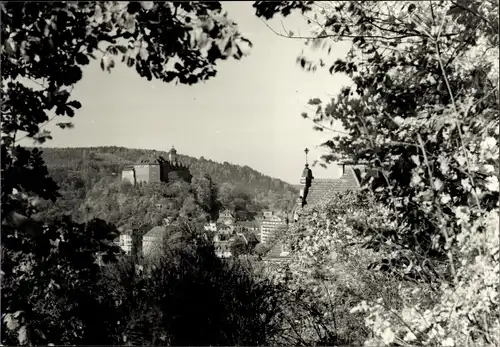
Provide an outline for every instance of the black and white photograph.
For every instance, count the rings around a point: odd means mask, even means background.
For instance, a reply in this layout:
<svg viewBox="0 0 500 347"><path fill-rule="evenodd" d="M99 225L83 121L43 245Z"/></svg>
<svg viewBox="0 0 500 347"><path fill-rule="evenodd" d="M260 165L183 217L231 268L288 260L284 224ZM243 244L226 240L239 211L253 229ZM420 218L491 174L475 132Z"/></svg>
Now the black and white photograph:
<svg viewBox="0 0 500 347"><path fill-rule="evenodd" d="M0 346L237 346L500 347L499 46L499 0L349 1L0 1L1 227L0 289Z"/></svg>

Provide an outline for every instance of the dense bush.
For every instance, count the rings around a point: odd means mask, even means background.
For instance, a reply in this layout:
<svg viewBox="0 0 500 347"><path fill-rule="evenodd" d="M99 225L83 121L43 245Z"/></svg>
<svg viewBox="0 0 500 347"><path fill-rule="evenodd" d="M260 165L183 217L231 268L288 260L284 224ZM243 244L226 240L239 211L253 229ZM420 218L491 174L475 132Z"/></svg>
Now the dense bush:
<svg viewBox="0 0 500 347"><path fill-rule="evenodd" d="M341 230L359 240L365 238L366 244L374 253L373 271L378 271L388 278L396 276L400 306L393 306L384 299L384 283L379 281L380 300L365 299L351 312L362 311L367 313L365 322L374 335L366 340L366 345L499 345L499 246L498 223L499 203L498 128L498 3L489 1L379 2L333 1L300 7L311 15L309 22L320 24L309 40L310 47L329 52L316 61L302 55L297 62L310 71L327 65L332 73L346 73L353 83L343 88L337 96L325 105L317 97L308 102L317 108L314 114L302 114L314 122L318 130L328 130L332 124L340 124L345 129L323 144L332 151L323 157L326 162L342 159L365 165L379 173L379 182L370 181L375 197L370 205L354 209L353 214L366 216L352 222L338 210L325 219L327 223L340 225ZM331 231L324 225L315 225L308 239L312 244L299 242L296 252L305 255L313 265L326 271L333 267L333 262L308 254L325 248L326 255L335 251L324 239L337 238L338 232ZM351 48L346 56L328 64L328 55L332 50L330 41L351 40ZM255 4L262 16L272 17L272 12L280 10L280 5ZM355 255L356 249L345 245ZM366 260L360 256L357 263Z"/></svg>
<svg viewBox="0 0 500 347"><path fill-rule="evenodd" d="M160 257L151 262L146 261L141 269L134 269L134 263L125 261L110 267L107 272L117 301L121 302L120 308L124 311L122 336L123 342L128 344L175 345L266 345L271 344L280 327L280 289L264 277L257 276L248 262L236 260L222 260L216 257L212 245L189 222L172 229L165 242L165 246Z"/></svg>
<svg viewBox="0 0 500 347"><path fill-rule="evenodd" d="M52 222L50 225L24 220L20 222L13 221L2 226L2 343L10 345L39 344L116 344L117 318L114 305L114 301L110 299L108 287L101 282L101 266L114 262L120 251L111 241L119 234L113 227L100 220L93 220L86 224L77 224L66 218Z"/></svg>
<svg viewBox="0 0 500 347"><path fill-rule="evenodd" d="M270 274L275 281L287 289L287 315L286 326L289 344L300 345L324 344L331 345L360 345L369 335L369 329L364 327L364 318L361 314L349 312L361 300L376 301L382 292L384 302L391 307L396 308L401 300L398 288L399 280L395 275L387 276L370 268L382 261L383 256L364 246L366 242L355 227L359 225L392 228L392 224L379 214L382 207L366 194L351 193L339 194L331 201L303 212L298 223L294 224L286 238L291 250L291 258L288 262L272 264Z"/></svg>

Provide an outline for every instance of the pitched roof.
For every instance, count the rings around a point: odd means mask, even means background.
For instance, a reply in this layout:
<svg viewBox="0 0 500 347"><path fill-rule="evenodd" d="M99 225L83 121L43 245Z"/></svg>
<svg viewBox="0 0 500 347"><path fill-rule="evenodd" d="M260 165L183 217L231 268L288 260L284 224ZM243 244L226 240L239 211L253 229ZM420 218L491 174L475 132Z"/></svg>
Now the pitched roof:
<svg viewBox="0 0 500 347"><path fill-rule="evenodd" d="M282 254L282 242L276 242L266 255L265 254L264 260L273 261L283 261L290 260L291 256L287 253L286 255Z"/></svg>
<svg viewBox="0 0 500 347"><path fill-rule="evenodd" d="M215 249L217 250L226 251L230 251L232 243L232 241L215 241L214 244Z"/></svg>
<svg viewBox="0 0 500 347"><path fill-rule="evenodd" d="M248 242L260 242L259 239L255 233L249 232L243 232Z"/></svg>
<svg viewBox="0 0 500 347"><path fill-rule="evenodd" d="M255 221L239 221L236 223L237 225L238 226L250 228L258 228L260 227L260 223L258 221L254 220Z"/></svg>
<svg viewBox="0 0 500 347"><path fill-rule="evenodd" d="M327 200L332 199L335 193L348 191L349 190L359 190L361 186L360 183L359 170L347 166L345 172L341 178L337 179L313 179L306 200L306 207L310 207Z"/></svg>
<svg viewBox="0 0 500 347"><path fill-rule="evenodd" d="M225 210L219 214L219 218L234 218L234 216L232 212L228 210Z"/></svg>
<svg viewBox="0 0 500 347"><path fill-rule="evenodd" d="M286 219L282 217L284 216L273 215L272 216L263 218L260 222L262 223L260 224L271 222L278 222L283 221Z"/></svg>
<svg viewBox="0 0 500 347"><path fill-rule="evenodd" d="M233 227L231 225L221 224L217 224L217 229L220 230L233 230Z"/></svg>
<svg viewBox="0 0 500 347"><path fill-rule="evenodd" d="M166 228L163 226L158 226L154 227L143 236L147 237L151 237L160 238L164 236L166 232Z"/></svg>
<svg viewBox="0 0 500 347"><path fill-rule="evenodd" d="M140 160L140 161L135 164L137 165L159 165L158 161L151 159L144 159Z"/></svg>
<svg viewBox="0 0 500 347"><path fill-rule="evenodd" d="M136 165L142 165L146 164L153 165L159 165L159 161L158 158L157 153L149 153L140 157L135 164Z"/></svg>
<svg viewBox="0 0 500 347"><path fill-rule="evenodd" d="M237 233L235 239L235 240L238 238L242 239L245 243L248 243L259 242L259 241L253 232L243 232L241 233Z"/></svg>

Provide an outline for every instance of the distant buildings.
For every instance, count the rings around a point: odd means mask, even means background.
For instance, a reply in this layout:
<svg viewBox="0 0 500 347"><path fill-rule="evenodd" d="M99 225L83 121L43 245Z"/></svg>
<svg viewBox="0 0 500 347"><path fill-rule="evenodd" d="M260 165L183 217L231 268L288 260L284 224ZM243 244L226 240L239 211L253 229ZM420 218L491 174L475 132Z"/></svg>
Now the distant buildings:
<svg viewBox="0 0 500 347"><path fill-rule="evenodd" d="M219 219L218 217L217 223L227 225L233 225L235 222L235 217L231 211L225 210L219 214Z"/></svg>
<svg viewBox="0 0 500 347"><path fill-rule="evenodd" d="M133 165L125 167L122 171L122 180L128 181L134 185L141 183L168 182L180 178L188 182L191 182L192 176L189 170L189 168L181 164L178 158L177 152L173 146L168 155L168 161L162 157L156 158L149 158L143 159Z"/></svg>
<svg viewBox="0 0 500 347"><path fill-rule="evenodd" d="M216 223L210 222L212 223L209 223L204 226L204 230L209 231L215 232L217 231L217 227Z"/></svg>
<svg viewBox="0 0 500 347"><path fill-rule="evenodd" d="M160 255L163 250L163 245L165 241L165 237L167 232L166 226L156 226L144 235L142 239L142 253L144 257L148 257Z"/></svg>
<svg viewBox="0 0 500 347"><path fill-rule="evenodd" d="M233 215L230 211L225 211L221 213L217 223L209 223L204 226L205 230L214 232L213 241L216 255L221 258L228 258L234 256L233 252L236 251L236 255L251 252L253 249L259 242L258 236L260 232L259 224L255 221L245 221L235 222Z"/></svg>
<svg viewBox="0 0 500 347"><path fill-rule="evenodd" d="M343 192L360 190L363 182L370 177L379 178L378 174L369 170L363 165L352 165L345 163L340 164L342 168L342 173L340 178L332 179L315 179L308 164L306 163L300 182L301 185L296 207L292 213L294 222L298 222L301 212L319 204L331 200L336 193ZM266 256L266 260L278 261L287 259L289 252L285 236L280 240L278 240ZM266 222L264 217L263 222L265 226L262 230L261 236L262 242L266 242L272 233L272 223Z"/></svg>
<svg viewBox="0 0 500 347"><path fill-rule="evenodd" d="M258 239L260 242L260 239L261 221L257 220L252 220L254 221L239 221L235 226L236 232L250 232L255 235Z"/></svg>
<svg viewBox="0 0 500 347"><path fill-rule="evenodd" d="M260 232L260 242L265 243L271 238L279 231L285 230L287 227L287 222L285 216L280 216L272 211L264 211L264 217L261 221Z"/></svg>
<svg viewBox="0 0 500 347"><path fill-rule="evenodd" d="M219 224L217 226L216 234L219 240L223 240L221 241L227 240L231 237L230 236L234 234L234 231L235 229L233 225Z"/></svg>
<svg viewBox="0 0 500 347"><path fill-rule="evenodd" d="M118 237L114 240L115 244L121 248L127 255L132 255L133 249L133 241L132 230L120 230L121 228L118 229L121 233L119 237Z"/></svg>
<svg viewBox="0 0 500 347"><path fill-rule="evenodd" d="M228 258L232 256L231 247L233 241L217 241L214 243L215 253L219 258Z"/></svg>
<svg viewBox="0 0 500 347"><path fill-rule="evenodd" d="M124 250L127 255L131 255L132 253L132 236L128 234L123 234L121 235L120 236L120 247Z"/></svg>
<svg viewBox="0 0 500 347"><path fill-rule="evenodd" d="M220 240L217 234L215 238L214 243L215 253L218 257L223 258L228 258L240 254L247 254L252 251L259 242L254 234L249 232L243 233L238 232L232 235L226 240ZM236 250L236 254L232 253Z"/></svg>

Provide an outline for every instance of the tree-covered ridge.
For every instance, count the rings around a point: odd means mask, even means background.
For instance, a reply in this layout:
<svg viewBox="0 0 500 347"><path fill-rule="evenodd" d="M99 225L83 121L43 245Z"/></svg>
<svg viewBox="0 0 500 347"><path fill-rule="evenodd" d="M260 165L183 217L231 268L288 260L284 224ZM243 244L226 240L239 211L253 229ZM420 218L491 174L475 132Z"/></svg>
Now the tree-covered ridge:
<svg viewBox="0 0 500 347"><path fill-rule="evenodd" d="M155 158L161 156L168 158L168 152L142 149L132 149L121 147L93 147L89 148L44 148L42 154L51 175L59 185L62 196L53 206L49 214L59 214L64 210L74 210L79 209L87 198L90 191L94 190L94 197L105 191L106 185L113 184L119 181L123 167L137 162L143 158ZM263 209L291 210L298 193L296 189L288 183L262 174L246 166L242 166L226 163L220 163L202 158L198 159L184 155L178 155L181 165L187 165L194 177L209 176L217 186L222 205L238 214L241 209L254 214Z"/></svg>

